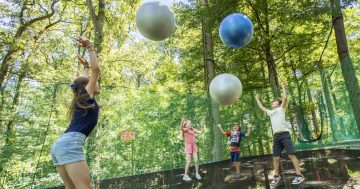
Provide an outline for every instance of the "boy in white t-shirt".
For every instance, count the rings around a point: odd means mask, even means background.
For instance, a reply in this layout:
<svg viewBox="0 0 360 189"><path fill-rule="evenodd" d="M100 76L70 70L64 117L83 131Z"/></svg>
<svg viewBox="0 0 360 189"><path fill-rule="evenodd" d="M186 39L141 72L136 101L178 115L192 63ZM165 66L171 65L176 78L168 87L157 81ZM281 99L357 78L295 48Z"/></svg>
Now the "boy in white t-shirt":
<svg viewBox="0 0 360 189"><path fill-rule="evenodd" d="M305 179L301 173L299 161L296 156L294 146L293 146L289 132L288 124L285 118L285 113L287 101L287 98L285 85L283 85L283 89L282 100L276 98L271 104L271 110L264 107L259 98L258 94L256 94L255 98L260 109L267 113L270 117L273 133L273 161L275 174L273 180L271 181L271 185L277 185L281 181L281 177L279 173L280 157L283 149L285 148L288 154L288 156L292 162L296 171L296 175L291 184L298 184L302 183Z"/></svg>

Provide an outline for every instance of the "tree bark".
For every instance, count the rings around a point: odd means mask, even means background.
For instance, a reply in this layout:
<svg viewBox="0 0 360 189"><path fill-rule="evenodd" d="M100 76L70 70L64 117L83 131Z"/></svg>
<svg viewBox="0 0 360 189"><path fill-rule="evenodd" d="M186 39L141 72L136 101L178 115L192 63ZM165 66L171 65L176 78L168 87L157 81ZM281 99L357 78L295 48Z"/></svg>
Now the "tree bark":
<svg viewBox="0 0 360 189"><path fill-rule="evenodd" d="M261 3L261 5L253 5L250 0L248 2L250 5L255 15L256 21L257 21L260 28L261 34L260 32L261 37L263 37L265 41L262 45L262 50L264 51L268 70L268 75L270 86L271 84L272 93L274 97L275 98L279 97L280 93L279 83L278 78L278 76L276 68L276 64L272 54L271 47L271 39L272 39L270 31L270 27L269 8L268 2L269 1L265 0L257 3ZM260 15L264 15L265 19L264 22L261 20ZM258 8L256 7L261 7L263 8L262 12L259 12Z"/></svg>
<svg viewBox="0 0 360 189"><path fill-rule="evenodd" d="M278 76L277 75L276 65L271 52L270 42L266 42L265 47L265 51L266 59L268 70L268 74L269 80L274 98L278 98L280 94Z"/></svg>
<svg viewBox="0 0 360 189"><path fill-rule="evenodd" d="M308 123L306 119L305 118L303 106L302 93L301 86L297 77L296 72L297 71L295 67L292 62L291 60L290 63L292 69L292 73L295 83L297 91L298 101L297 103L295 99L292 100L292 104L295 110L296 114L296 120L298 128L299 135L301 140L306 141L308 141L312 139L308 126ZM295 96L292 94L292 90L289 90L290 96ZM301 60L298 61L301 62Z"/></svg>
<svg viewBox="0 0 360 189"><path fill-rule="evenodd" d="M95 10L93 5L92 0L86 0L87 5L89 12L94 28L95 35L94 38L94 47L100 63L101 58L102 46L104 35L103 29L104 25L105 14L105 10L106 0L98 0L98 11L96 15ZM98 128L105 124L106 118L104 117L100 119L98 124L92 132L89 138L88 136L87 155L88 163L92 171L95 182L95 189L100 188L99 184L100 182L100 175L98 174L100 171L100 159L101 159L100 155L96 154L95 151L99 144L97 142L100 134L99 133ZM101 76L99 79L99 85L101 82Z"/></svg>
<svg viewBox="0 0 360 189"><path fill-rule="evenodd" d="M315 109L311 108L311 114L312 120L315 130L316 136L319 136L320 134L319 126L316 114ZM309 81L305 80L305 85L307 92L308 102L311 104L313 104L313 100L310 88L309 87L308 82Z"/></svg>
<svg viewBox="0 0 360 189"><path fill-rule="evenodd" d="M6 125L5 137L5 144L3 147L0 151L1 152L0 157L0 175L2 175L7 162L10 160L14 153L14 146L16 138L15 137L15 127L16 115L18 111L16 110L18 106L19 103L20 91L22 85L23 79L24 79L26 75L26 71L25 70L20 74L15 90L15 94L14 94L10 111L12 115L10 120L9 121Z"/></svg>
<svg viewBox="0 0 360 189"><path fill-rule="evenodd" d="M358 134L360 131L360 89L357 77L356 76L356 72L354 68L351 60L347 42L344 24L343 17L340 5L340 0L330 0L332 11L332 19L334 27L337 47L338 56L340 61L342 73L349 96L350 101L358 128Z"/></svg>
<svg viewBox="0 0 360 189"><path fill-rule="evenodd" d="M300 143L302 141L307 141L311 139L311 137L306 120L305 120L303 107L301 97L301 90L299 86L298 80L295 77L295 83L297 87L298 95L298 101L297 103L295 99L290 100L293 107L295 110L296 115L295 118L297 124L297 128L299 137L301 139ZM294 96L291 88L289 88L289 92L290 96Z"/></svg>
<svg viewBox="0 0 360 189"><path fill-rule="evenodd" d="M333 141L337 141L337 136L336 131L337 133L336 126L336 117L335 112L330 94L330 92L327 81L326 80L326 74L321 61L320 61L318 66L319 66L320 75L323 89L325 97L326 104L328 112L330 122L330 126L332 131L332 135Z"/></svg>
<svg viewBox="0 0 360 189"><path fill-rule="evenodd" d="M328 74L327 79L328 85L330 89L331 93L331 96L335 106L335 111L338 111L340 107L339 101L337 100L336 95L333 91L334 88L330 77ZM337 119L339 123L339 127L337 127L337 128L338 131L342 130L340 131L345 131L345 135L348 135L349 133L349 128L347 128L344 124L344 120L342 116L339 116Z"/></svg>
<svg viewBox="0 0 360 189"><path fill-rule="evenodd" d="M266 141L262 141L264 140L260 137L259 138L258 136L257 141L259 145L258 148L259 146L259 155L263 155L265 154L264 150L264 146L263 142L267 142ZM254 111L254 121L252 121L253 126L256 127L258 125L264 125L260 123L263 122L260 119L257 113L257 111ZM255 96L253 91L251 92L252 106L254 107L258 106L257 105L255 101ZM262 130L265 128L261 128ZM266 133L266 131L263 132Z"/></svg>
<svg viewBox="0 0 360 189"><path fill-rule="evenodd" d="M205 82L208 96L210 100L210 110L213 120L213 124L211 125L213 133L212 156L212 160L214 161L223 160L223 139L222 135L219 130L216 126L216 124L220 123L220 114L219 105L210 97L209 92L209 87L212 80L215 76L215 64L213 48L213 39L210 26L209 25L208 11L204 11L206 12L202 17L202 31L203 37L204 59L204 66L206 78ZM208 0L200 0L200 4L206 9L208 8Z"/></svg>
<svg viewBox="0 0 360 189"><path fill-rule="evenodd" d="M324 121L326 118L326 109L324 104L323 95L321 91L318 95L317 99L319 111L320 119L320 126L322 130L320 131L323 132L323 129L325 125L325 121ZM322 140L319 142L323 143L321 142L328 137L328 132L324 133L322 133Z"/></svg>
<svg viewBox="0 0 360 189"><path fill-rule="evenodd" d="M89 13L93 24L95 33L94 44L95 49L97 54L99 55L102 51L102 44L104 37L103 26L104 28L105 10L106 0L98 0L98 12L96 15L95 10L95 9L93 5L92 0L86 0L88 9L89 9Z"/></svg>

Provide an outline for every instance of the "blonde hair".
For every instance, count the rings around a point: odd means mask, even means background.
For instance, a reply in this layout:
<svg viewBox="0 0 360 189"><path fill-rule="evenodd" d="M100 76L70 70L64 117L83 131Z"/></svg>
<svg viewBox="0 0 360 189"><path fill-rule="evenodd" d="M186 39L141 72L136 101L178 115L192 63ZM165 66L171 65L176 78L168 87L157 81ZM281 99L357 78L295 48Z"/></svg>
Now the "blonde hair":
<svg viewBox="0 0 360 189"><path fill-rule="evenodd" d="M181 128L182 136L184 139L184 130L183 130L189 120L185 118L182 118L180 126Z"/></svg>

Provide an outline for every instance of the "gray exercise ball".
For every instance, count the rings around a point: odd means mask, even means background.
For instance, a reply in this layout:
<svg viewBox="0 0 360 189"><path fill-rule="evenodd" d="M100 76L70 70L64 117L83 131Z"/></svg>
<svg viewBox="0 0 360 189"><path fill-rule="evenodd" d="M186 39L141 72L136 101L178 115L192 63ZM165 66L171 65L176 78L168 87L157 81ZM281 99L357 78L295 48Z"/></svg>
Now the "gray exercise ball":
<svg viewBox="0 0 360 189"><path fill-rule="evenodd" d="M139 8L136 14L136 24L139 31L143 36L151 40L158 41L164 40L168 37L174 32L175 26L175 21L173 13L169 9L166 5L161 5L158 1L145 3Z"/></svg>

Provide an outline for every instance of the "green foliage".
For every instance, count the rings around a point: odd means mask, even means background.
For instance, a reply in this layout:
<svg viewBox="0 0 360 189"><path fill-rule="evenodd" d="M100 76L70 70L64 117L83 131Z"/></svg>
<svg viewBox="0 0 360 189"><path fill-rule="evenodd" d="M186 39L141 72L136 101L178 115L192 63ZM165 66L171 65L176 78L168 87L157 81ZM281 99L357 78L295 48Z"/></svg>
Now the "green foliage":
<svg viewBox="0 0 360 189"><path fill-rule="evenodd" d="M258 92L267 108L274 97L270 87L265 46L270 45L280 82L287 83L289 98L287 115L292 127L293 140L299 150L330 147L354 146L359 137L338 60L334 35L330 37L329 43L322 58L323 66L326 74L335 111L336 128L331 128L319 70L317 63L322 52L331 26L331 12L327 1L293 1L267 0L245 1L209 1L209 7L200 7L196 1L181 2L173 6L176 18L176 31L169 39L159 42L145 40L136 33L135 13L141 2L137 0L106 1L104 39L99 57L101 64L101 93L97 100L102 105L95 143L86 143L86 149L98 159L91 161L91 173L101 179L144 173L167 169L182 168L185 162L183 144L179 126L181 117L188 117L198 129L200 120L209 117L209 98L206 92L202 27L208 27L213 33L216 73L231 73L239 77L244 87L243 95L235 104L220 107L221 122L225 130L230 130L233 122L240 122L245 130L249 120L254 126L251 136L243 140L241 146L243 157L271 153L272 134L269 118L257 108L253 92ZM21 36L14 36L23 21L28 21L50 11L50 3L34 1L12 1L0 2L0 13L2 20L0 24L0 58L2 67L5 56L11 52L8 72L0 89L0 188L42 188L59 185L61 181L51 160L49 152L52 144L66 129L69 123L67 112L71 97L69 83L84 70L76 61L76 55L85 53L75 43L72 37L80 34L94 38L94 27L84 0L60 1L55 5L55 16L35 23L27 28ZM253 22L255 29L254 37L248 47L241 49L228 49L222 44L218 35L218 27L222 19L233 11L247 14ZM359 25L359 5L355 3L344 8L344 18L350 52L356 70L360 72ZM204 134L197 137L201 164L211 161L212 124L209 120ZM311 143L302 143L298 140L300 125L305 125L312 137L316 136L315 119L323 130L322 140ZM136 132L136 140L129 142L120 140L120 131L131 130ZM302 106L305 124L296 119L298 111L295 106ZM203 14L210 18L207 26L201 24ZM21 6L26 7L21 21ZM223 148L227 148L227 140L224 136ZM223 158L228 159L228 153L225 149ZM333 140L333 134L339 139L336 144ZM312 100L307 97L309 88ZM47 28L49 24L57 21L54 25Z"/></svg>

